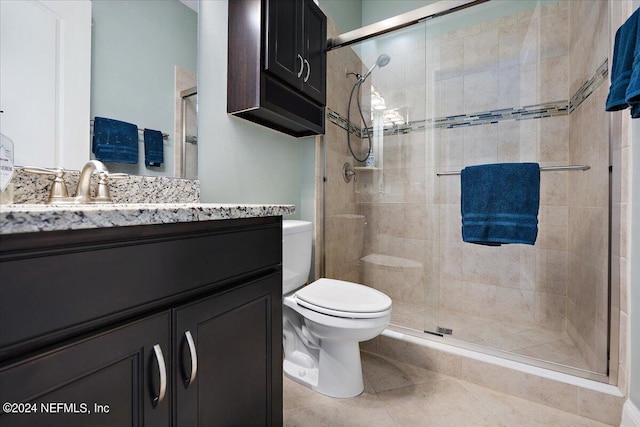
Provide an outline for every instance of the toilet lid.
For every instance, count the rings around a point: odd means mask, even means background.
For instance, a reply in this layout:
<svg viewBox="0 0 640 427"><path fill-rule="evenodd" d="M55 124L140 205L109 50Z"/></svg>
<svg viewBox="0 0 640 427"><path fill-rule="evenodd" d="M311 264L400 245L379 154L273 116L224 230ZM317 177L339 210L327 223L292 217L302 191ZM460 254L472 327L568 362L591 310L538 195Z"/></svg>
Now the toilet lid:
<svg viewBox="0 0 640 427"><path fill-rule="evenodd" d="M392 301L388 296L381 292L369 287L345 281L323 278L297 291L295 297L297 303L310 309L333 315L351 317L348 313L359 314L379 314L391 309ZM371 317L369 316L356 316L360 317Z"/></svg>

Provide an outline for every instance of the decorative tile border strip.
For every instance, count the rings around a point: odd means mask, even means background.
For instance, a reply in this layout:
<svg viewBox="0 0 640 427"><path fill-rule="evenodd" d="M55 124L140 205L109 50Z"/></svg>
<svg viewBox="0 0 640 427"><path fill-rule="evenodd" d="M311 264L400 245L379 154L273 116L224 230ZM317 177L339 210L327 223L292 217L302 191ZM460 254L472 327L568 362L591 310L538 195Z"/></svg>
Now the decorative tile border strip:
<svg viewBox="0 0 640 427"><path fill-rule="evenodd" d="M502 121L534 119L562 115L567 115L568 105L567 99L554 102L514 108L508 108L464 115L457 115L419 121L410 123L412 128L416 123L419 128L450 128L488 124L494 124Z"/></svg>
<svg viewBox="0 0 640 427"><path fill-rule="evenodd" d="M414 131L438 128L449 128L464 127L498 123L504 121L538 119L557 116L567 115L574 111L603 83L608 80L608 60L605 60L590 79L583 84L569 100L562 100L541 104L519 107L499 109L469 114L464 114L413 121L407 124L384 127L383 135L406 134ZM327 108L327 117L329 121L350 132L361 139L365 131L350 123L337 112Z"/></svg>
<svg viewBox="0 0 640 427"><path fill-rule="evenodd" d="M358 127L352 122L348 122L348 120L339 114L328 107L326 107L326 116L327 120L345 130L347 130L355 136L362 139L363 132L362 128Z"/></svg>
<svg viewBox="0 0 640 427"><path fill-rule="evenodd" d="M605 60L590 79L581 86L571 98L569 104L569 113L571 113L575 110L603 83L608 80L608 59Z"/></svg>

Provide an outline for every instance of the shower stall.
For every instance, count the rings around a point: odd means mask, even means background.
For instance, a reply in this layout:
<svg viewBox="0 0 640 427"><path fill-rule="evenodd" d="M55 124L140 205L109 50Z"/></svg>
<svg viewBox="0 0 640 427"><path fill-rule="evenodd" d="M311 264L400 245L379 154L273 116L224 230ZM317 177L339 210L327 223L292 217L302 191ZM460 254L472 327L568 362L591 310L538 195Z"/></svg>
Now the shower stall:
<svg viewBox="0 0 640 427"><path fill-rule="evenodd" d="M375 26L344 34L329 23L327 131L317 157L324 176L318 216L323 219L316 247L322 250L315 269L326 277L360 282L384 292L393 299L392 328L401 332L605 382L612 373L608 357L617 358L617 344L611 345L613 314L610 308L610 163L609 119L604 109L608 88L609 22L607 1L495 1L447 3L467 4L452 11L435 3L422 9L440 11L409 25L373 36L361 36L365 30L375 34ZM538 237L535 245L480 246L461 242L460 171L464 166L506 162L537 162L542 166ZM348 95L359 82L361 117L355 103L348 107ZM384 67L370 67L386 54Z"/></svg>

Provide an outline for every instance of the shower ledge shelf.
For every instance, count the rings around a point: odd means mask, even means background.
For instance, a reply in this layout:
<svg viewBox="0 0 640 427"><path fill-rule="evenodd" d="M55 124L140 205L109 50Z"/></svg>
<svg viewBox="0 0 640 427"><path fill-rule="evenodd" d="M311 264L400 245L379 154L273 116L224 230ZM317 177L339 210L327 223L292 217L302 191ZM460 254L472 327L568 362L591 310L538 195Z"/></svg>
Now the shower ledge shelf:
<svg viewBox="0 0 640 427"><path fill-rule="evenodd" d="M380 267L386 267L386 268L402 270L409 269L420 269L424 266L422 264L416 261L399 257L392 256L379 254L370 254L360 259L363 261Z"/></svg>

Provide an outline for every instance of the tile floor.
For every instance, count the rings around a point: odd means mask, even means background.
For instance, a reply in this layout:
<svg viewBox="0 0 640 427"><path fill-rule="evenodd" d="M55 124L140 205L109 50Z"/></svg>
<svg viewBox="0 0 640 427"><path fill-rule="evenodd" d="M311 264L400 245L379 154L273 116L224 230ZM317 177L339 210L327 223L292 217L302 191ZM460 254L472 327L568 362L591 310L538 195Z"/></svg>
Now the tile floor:
<svg viewBox="0 0 640 427"><path fill-rule="evenodd" d="M544 329L536 326L511 322L504 322L447 310L440 310L437 314L437 319L429 319L430 314L425 312L424 307L412 304L394 303L394 311L392 315L391 324L421 331L427 325L437 325L453 329L452 338L467 342L481 345L498 350L506 351L580 369L589 370L589 366L566 332Z"/></svg>
<svg viewBox="0 0 640 427"><path fill-rule="evenodd" d="M547 427L558 426L587 427L606 426L601 423L556 409L521 399L470 383L363 351L362 358L365 391L361 396L349 399L333 399L314 392L288 379L284 378L284 413L285 425L290 427L297 426L311 427L322 426L362 426L371 427L382 426L435 427L492 426L542 426Z"/></svg>

